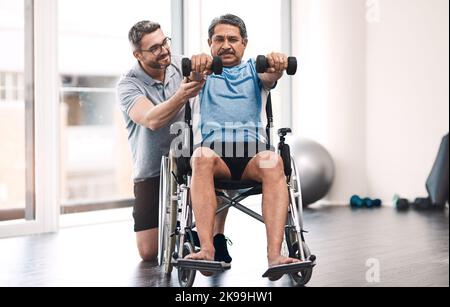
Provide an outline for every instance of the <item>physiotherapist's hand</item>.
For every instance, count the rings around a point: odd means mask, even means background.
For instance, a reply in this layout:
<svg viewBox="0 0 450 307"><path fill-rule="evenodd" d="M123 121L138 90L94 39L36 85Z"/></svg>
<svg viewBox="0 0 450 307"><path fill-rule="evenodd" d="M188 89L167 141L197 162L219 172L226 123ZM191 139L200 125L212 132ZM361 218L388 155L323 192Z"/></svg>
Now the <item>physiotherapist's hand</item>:
<svg viewBox="0 0 450 307"><path fill-rule="evenodd" d="M192 56L191 60L192 66L192 72L196 72L196 73L201 75L204 76L212 74L212 70L211 68L213 61L213 60L212 56L205 54L198 54L200 55L196 55Z"/></svg>
<svg viewBox="0 0 450 307"><path fill-rule="evenodd" d="M202 88L205 83L205 80L197 81L189 81L185 78L181 83L180 87L178 90L176 94L181 98L182 103L185 103L188 99L196 97L198 95Z"/></svg>
<svg viewBox="0 0 450 307"><path fill-rule="evenodd" d="M269 68L266 73L282 73L287 69L288 65L288 56L284 54L274 52L269 54L266 57L268 61L269 67Z"/></svg>

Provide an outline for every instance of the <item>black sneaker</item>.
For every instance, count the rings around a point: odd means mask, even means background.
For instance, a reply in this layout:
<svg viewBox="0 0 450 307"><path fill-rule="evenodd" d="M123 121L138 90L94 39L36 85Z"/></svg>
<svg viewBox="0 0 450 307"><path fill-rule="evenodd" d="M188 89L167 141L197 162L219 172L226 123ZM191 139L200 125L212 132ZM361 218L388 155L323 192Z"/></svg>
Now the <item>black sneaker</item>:
<svg viewBox="0 0 450 307"><path fill-rule="evenodd" d="M214 243L215 253L215 261L224 262L227 264L231 263L232 259L228 252L227 247L227 243L229 242L232 244L230 240L226 238L223 234L217 234L214 238L213 245ZM192 231L190 233L191 235L191 239L194 244L195 247L200 248L200 242L197 231Z"/></svg>
<svg viewBox="0 0 450 307"><path fill-rule="evenodd" d="M227 248L227 244L229 240L222 234L217 234L214 238L215 257L215 261L225 262L227 264L231 264L232 260L232 258L229 254Z"/></svg>

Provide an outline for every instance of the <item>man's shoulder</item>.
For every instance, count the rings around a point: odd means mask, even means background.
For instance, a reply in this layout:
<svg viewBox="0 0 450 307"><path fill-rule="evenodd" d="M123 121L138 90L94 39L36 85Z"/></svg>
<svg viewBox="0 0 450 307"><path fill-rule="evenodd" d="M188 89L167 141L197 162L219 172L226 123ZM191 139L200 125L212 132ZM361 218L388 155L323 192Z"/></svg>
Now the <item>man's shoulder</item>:
<svg viewBox="0 0 450 307"><path fill-rule="evenodd" d="M251 58L250 58L244 62L244 63L248 70L249 70L253 73L252 74L259 78L256 69L256 63L255 59Z"/></svg>
<svg viewBox="0 0 450 307"><path fill-rule="evenodd" d="M255 66L256 62L257 61L253 58L249 58L242 61L242 63L245 63L247 65L251 65Z"/></svg>
<svg viewBox="0 0 450 307"><path fill-rule="evenodd" d="M130 69L119 78L117 85L120 88L128 89L131 88L135 89L136 88L142 89L146 88L146 84L147 86L152 78L148 77L141 67L139 63L140 62L136 62Z"/></svg>
<svg viewBox="0 0 450 307"><path fill-rule="evenodd" d="M117 84L118 86L125 85L131 85L140 86L145 81L144 73L138 62L125 73L121 75ZM172 55L171 58L172 58L171 65L173 68L181 74L182 72L182 56L176 55Z"/></svg>
<svg viewBox="0 0 450 307"><path fill-rule="evenodd" d="M181 67L182 60L184 56L178 55L173 55L171 56L172 60L172 64L178 67Z"/></svg>
<svg viewBox="0 0 450 307"><path fill-rule="evenodd" d="M124 84L137 81L138 79L138 73L136 67L136 63L133 67L123 74L121 76L119 79L118 84Z"/></svg>
<svg viewBox="0 0 450 307"><path fill-rule="evenodd" d="M183 56L177 55L172 55L171 58L171 65L178 73L182 74L182 62Z"/></svg>

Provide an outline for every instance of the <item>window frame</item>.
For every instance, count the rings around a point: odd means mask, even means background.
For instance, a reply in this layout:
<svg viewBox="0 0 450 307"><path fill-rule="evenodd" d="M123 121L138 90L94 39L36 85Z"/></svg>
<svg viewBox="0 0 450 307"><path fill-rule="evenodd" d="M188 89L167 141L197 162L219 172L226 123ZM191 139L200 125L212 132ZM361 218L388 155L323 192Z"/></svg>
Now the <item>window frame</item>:
<svg viewBox="0 0 450 307"><path fill-rule="evenodd" d="M27 68L25 72L26 128L26 199L26 206L23 220L4 221L0 223L0 238L58 231L59 222L59 112L57 54L57 0L25 0L25 6L24 13L26 17L25 34L26 43L25 62Z"/></svg>

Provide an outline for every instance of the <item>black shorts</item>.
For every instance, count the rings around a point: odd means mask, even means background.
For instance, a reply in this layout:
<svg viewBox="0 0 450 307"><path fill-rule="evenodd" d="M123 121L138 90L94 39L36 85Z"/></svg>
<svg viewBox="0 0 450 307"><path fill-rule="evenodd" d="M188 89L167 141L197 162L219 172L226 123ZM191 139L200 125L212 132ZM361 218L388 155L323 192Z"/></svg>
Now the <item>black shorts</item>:
<svg viewBox="0 0 450 307"><path fill-rule="evenodd" d="M133 210L134 226L134 231L139 232L148 230L158 228L159 220L159 195L160 177L155 177L153 178L149 178L143 181L137 182L134 185L135 202Z"/></svg>
<svg viewBox="0 0 450 307"><path fill-rule="evenodd" d="M217 146L217 143L211 143L207 144L206 143L194 146L194 150L200 147L206 147L211 149L217 154L218 154L225 163L231 172L232 180L236 181L240 181L245 170L248 164L252 159L255 156L259 153L267 150L274 151L274 147L268 147L268 145L264 143L220 143L221 146Z"/></svg>

